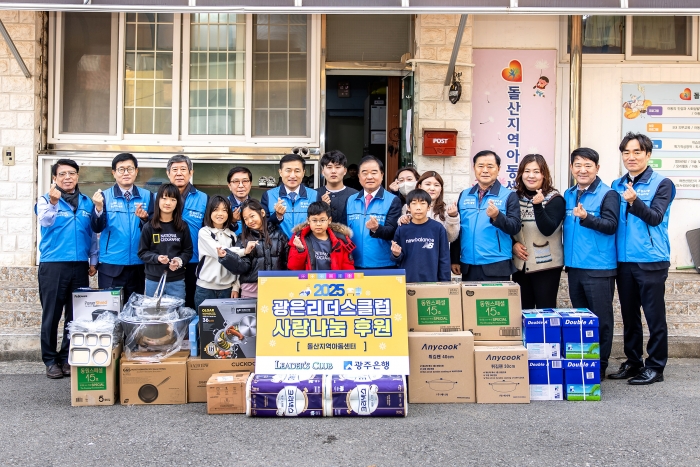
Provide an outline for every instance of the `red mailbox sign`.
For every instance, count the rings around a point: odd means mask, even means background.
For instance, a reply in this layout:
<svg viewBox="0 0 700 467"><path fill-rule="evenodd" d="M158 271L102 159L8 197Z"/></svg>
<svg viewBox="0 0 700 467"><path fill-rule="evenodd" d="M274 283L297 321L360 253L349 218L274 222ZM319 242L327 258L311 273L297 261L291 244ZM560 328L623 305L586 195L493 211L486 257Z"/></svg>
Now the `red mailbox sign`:
<svg viewBox="0 0 700 467"><path fill-rule="evenodd" d="M458 131L454 129L431 129L425 128L423 131L423 156L456 156L457 138Z"/></svg>

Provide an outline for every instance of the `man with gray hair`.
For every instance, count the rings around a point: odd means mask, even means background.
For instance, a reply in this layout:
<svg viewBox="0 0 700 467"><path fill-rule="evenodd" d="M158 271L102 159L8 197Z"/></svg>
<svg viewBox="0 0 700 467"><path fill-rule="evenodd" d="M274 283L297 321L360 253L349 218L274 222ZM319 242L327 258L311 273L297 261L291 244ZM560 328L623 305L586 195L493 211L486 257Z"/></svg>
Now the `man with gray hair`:
<svg viewBox="0 0 700 467"><path fill-rule="evenodd" d="M208 200L208 196L194 187L191 183L194 170L191 159L184 155L173 155L167 163L167 173L170 183L174 184L179 190L181 195L183 204L182 217L189 227L191 238L196 240L203 223L204 215ZM186 289L185 306L194 308L194 296L196 288L196 272L199 260L199 255L197 242L193 240L193 255L191 261L186 265L185 276L185 285Z"/></svg>

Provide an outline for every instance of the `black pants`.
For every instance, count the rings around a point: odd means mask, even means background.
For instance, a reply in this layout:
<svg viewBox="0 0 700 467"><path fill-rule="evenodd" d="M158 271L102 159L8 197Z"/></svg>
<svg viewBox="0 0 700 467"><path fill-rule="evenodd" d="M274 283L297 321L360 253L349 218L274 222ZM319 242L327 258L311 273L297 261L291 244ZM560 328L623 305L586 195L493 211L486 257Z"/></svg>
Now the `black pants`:
<svg viewBox="0 0 700 467"><path fill-rule="evenodd" d="M196 290L196 283L197 279L196 270L199 263L191 262L185 266L185 289L186 294L185 299L185 306L191 308L195 309L195 303L194 298Z"/></svg>
<svg viewBox="0 0 700 467"><path fill-rule="evenodd" d="M557 308L557 298L561 275L562 267L529 273L518 271L512 275L513 281L519 284L521 288L521 303L523 309L532 309Z"/></svg>
<svg viewBox="0 0 700 467"><path fill-rule="evenodd" d="M613 300L615 288L615 277L595 277L590 275L588 270L575 268L568 268L569 295L574 308L587 308L598 317L599 325L600 355L601 373L604 373L607 368L612 346L614 321L613 310Z"/></svg>
<svg viewBox="0 0 700 467"><path fill-rule="evenodd" d="M72 293L76 288L89 286L88 261L78 262L41 262L38 269L38 277L40 300L42 308L42 320L40 336L42 359L47 366L54 364L61 364L67 361L70 342L68 336L68 331L65 326L73 319ZM65 310L63 336L60 351L57 351L57 335L59 322Z"/></svg>
<svg viewBox="0 0 700 467"><path fill-rule="evenodd" d="M479 282L487 281L500 282L510 281L510 275L498 276L489 276L485 274L481 265L466 265L460 262L463 272L466 268L467 272L462 274L462 281Z"/></svg>
<svg viewBox="0 0 700 467"><path fill-rule="evenodd" d="M668 276L668 269L654 270L642 270L637 263L623 262L618 264L617 284L624 330L624 351L629 365L640 367L645 366L663 373L668 357L668 334L665 305L665 282ZM643 363L643 332L640 308L642 308L646 319L650 334L647 349L648 358Z"/></svg>
<svg viewBox="0 0 700 467"><path fill-rule="evenodd" d="M98 275L98 287L102 289L107 288L122 287L123 291L124 303L128 300L132 293L143 294L145 287L145 280L144 265L133 265L131 266L124 266L120 274L113 277L104 273L101 269Z"/></svg>

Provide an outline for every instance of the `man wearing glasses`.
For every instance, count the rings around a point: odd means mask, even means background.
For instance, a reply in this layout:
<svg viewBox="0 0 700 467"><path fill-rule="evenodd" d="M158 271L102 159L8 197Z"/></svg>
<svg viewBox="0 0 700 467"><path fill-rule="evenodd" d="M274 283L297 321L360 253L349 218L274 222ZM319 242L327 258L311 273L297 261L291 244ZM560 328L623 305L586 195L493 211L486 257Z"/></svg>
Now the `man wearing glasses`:
<svg viewBox="0 0 700 467"><path fill-rule="evenodd" d="M153 209L153 194L142 188L137 188L134 184L138 174L138 161L131 153L121 153L112 160L112 173L116 182L113 187L106 191L98 190L93 197L94 209L91 216L91 225L94 232L100 233L100 246L98 286L102 288L122 287L125 301L134 293L143 294L145 281L144 264L137 255L142 223L146 221Z"/></svg>
<svg viewBox="0 0 700 467"><path fill-rule="evenodd" d="M68 363L69 340L66 325L73 320L72 291L80 287L87 287L89 283L88 275L92 276L96 273L97 253L96 235L91 231L90 218L94 203L78 189L79 167L75 161L68 159L60 159L51 167L52 183L49 192L39 197L35 208L41 229L40 254L40 262L38 272L39 294L42 307L41 344L42 359L46 366L46 374L48 378L57 379L70 375L70 367ZM59 352L57 350L57 335L59 322L65 309L63 337Z"/></svg>
<svg viewBox="0 0 700 467"><path fill-rule="evenodd" d="M250 194L252 178L252 173L248 168L239 166L231 169L228 174L227 181L231 194L228 198L231 204L232 212L232 219L237 223L234 232L236 235L240 235L242 227L240 208L241 203L250 198Z"/></svg>

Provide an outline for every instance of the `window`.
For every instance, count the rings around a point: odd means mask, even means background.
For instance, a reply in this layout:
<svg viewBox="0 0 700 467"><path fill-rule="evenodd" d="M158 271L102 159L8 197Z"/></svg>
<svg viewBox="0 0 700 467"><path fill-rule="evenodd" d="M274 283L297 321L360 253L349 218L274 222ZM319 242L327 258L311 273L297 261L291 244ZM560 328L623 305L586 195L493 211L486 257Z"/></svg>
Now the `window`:
<svg viewBox="0 0 700 467"><path fill-rule="evenodd" d="M642 16L633 18L632 29L632 56L688 56L692 54L691 42L692 32L692 24L691 17L681 16Z"/></svg>

